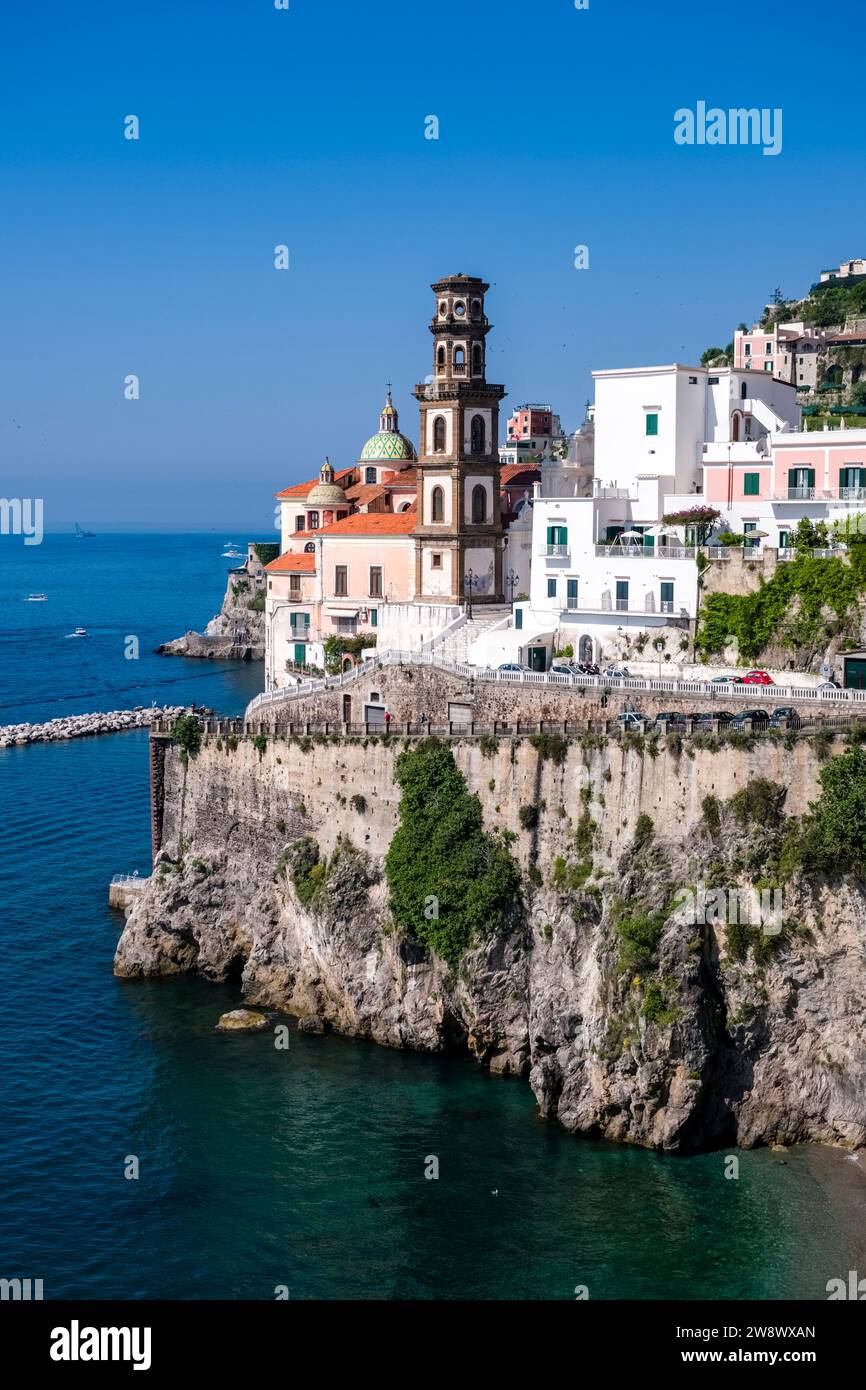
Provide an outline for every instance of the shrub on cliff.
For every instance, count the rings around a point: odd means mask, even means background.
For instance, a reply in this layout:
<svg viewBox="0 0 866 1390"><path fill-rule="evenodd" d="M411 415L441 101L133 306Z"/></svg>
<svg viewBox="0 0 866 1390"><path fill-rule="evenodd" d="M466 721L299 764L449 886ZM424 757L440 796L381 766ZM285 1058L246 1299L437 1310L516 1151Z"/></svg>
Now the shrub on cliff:
<svg viewBox="0 0 866 1390"><path fill-rule="evenodd" d="M782 852L782 866L785 871L796 867L807 873L827 874L852 873L863 879L866 875L866 751L858 746L825 764L819 774L821 789L819 798L797 828L790 833Z"/></svg>
<svg viewBox="0 0 866 1390"><path fill-rule="evenodd" d="M179 717L172 730L172 741L179 750L182 764L185 768L190 756L195 757L200 750L202 737L202 726L197 717L191 714L187 714Z"/></svg>
<svg viewBox="0 0 866 1390"><path fill-rule="evenodd" d="M449 747L432 738L399 754L395 766L395 779L401 790L400 821L385 859L391 911L398 929L420 940L453 967L473 941L503 925L510 908L520 897L520 873L502 839L484 830L479 798L469 793Z"/></svg>

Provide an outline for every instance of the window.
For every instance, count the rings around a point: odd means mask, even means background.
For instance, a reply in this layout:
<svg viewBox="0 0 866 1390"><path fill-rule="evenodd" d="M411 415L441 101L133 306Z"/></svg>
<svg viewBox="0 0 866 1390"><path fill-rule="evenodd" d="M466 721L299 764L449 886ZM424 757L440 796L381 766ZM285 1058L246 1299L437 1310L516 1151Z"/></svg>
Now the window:
<svg viewBox="0 0 866 1390"><path fill-rule="evenodd" d="M480 375L482 371L482 358L481 345L475 342L472 351L473 375Z"/></svg>
<svg viewBox="0 0 866 1390"><path fill-rule="evenodd" d="M465 352L463 346L459 346L454 348L454 365L455 371L463 371L465 364Z"/></svg>
<svg viewBox="0 0 866 1390"><path fill-rule="evenodd" d="M334 592L336 596L347 596L348 592L347 566L339 565L335 567L335 579Z"/></svg>
<svg viewBox="0 0 866 1390"><path fill-rule="evenodd" d="M444 489L438 485L431 490L431 519L435 523L444 521Z"/></svg>
<svg viewBox="0 0 866 1390"><path fill-rule="evenodd" d="M474 486L472 493L472 523L479 524L485 522L486 518L487 504L486 492L483 485L478 484Z"/></svg>
<svg viewBox="0 0 866 1390"><path fill-rule="evenodd" d="M314 530L318 529L319 523L319 515L318 511L310 511L308 519L309 521L309 529Z"/></svg>
<svg viewBox="0 0 866 1390"><path fill-rule="evenodd" d="M748 550L756 548L759 542L758 538L748 539L749 533L754 532L757 528L757 522L753 521L743 523L743 533L747 538L744 543L744 549Z"/></svg>
<svg viewBox="0 0 866 1390"><path fill-rule="evenodd" d="M866 468L858 465L849 466L840 469L839 484L840 489L866 489Z"/></svg>
<svg viewBox="0 0 866 1390"><path fill-rule="evenodd" d="M305 529L305 518L302 514L296 517L296 532L303 532Z"/></svg>
<svg viewBox="0 0 866 1390"><path fill-rule="evenodd" d="M744 476L744 484L743 491L745 496L757 496L760 492L760 475L757 473L746 473Z"/></svg>
<svg viewBox="0 0 866 1390"><path fill-rule="evenodd" d="M437 366L440 370L444 370L445 366L445 349L443 345L440 345L437 350Z"/></svg>
<svg viewBox="0 0 866 1390"><path fill-rule="evenodd" d="M431 568L436 569L442 569L442 557L441 553L431 553Z"/></svg>
<svg viewBox="0 0 866 1390"><path fill-rule="evenodd" d="M744 353L747 357L751 355L751 344L747 342L744 346Z"/></svg>
<svg viewBox="0 0 866 1390"><path fill-rule="evenodd" d="M369 573L369 593L370 597L379 598L383 597L383 572L381 566L371 566Z"/></svg>
<svg viewBox="0 0 866 1390"><path fill-rule="evenodd" d="M778 548L781 550L788 548L789 540L789 533L786 531L780 531L779 534Z"/></svg>
<svg viewBox="0 0 866 1390"><path fill-rule="evenodd" d="M454 312L457 317L464 317L466 310L464 302L456 302L454 306Z"/></svg>
<svg viewBox="0 0 866 1390"><path fill-rule="evenodd" d="M669 613L673 612L674 606L674 583L671 581L662 581L660 585L660 608L663 613Z"/></svg>
<svg viewBox="0 0 866 1390"><path fill-rule="evenodd" d="M628 611L629 585L628 581L622 580L616 580L616 607L617 611Z"/></svg>
<svg viewBox="0 0 866 1390"><path fill-rule="evenodd" d="M300 574L291 574L289 581L289 598L296 601L301 598L301 578Z"/></svg>
<svg viewBox="0 0 866 1390"><path fill-rule="evenodd" d="M773 366L772 361L765 361L764 368L765 372L772 372Z"/></svg>
<svg viewBox="0 0 866 1390"><path fill-rule="evenodd" d="M523 626L523 609L517 608L514 613L515 625L515 629L520 630Z"/></svg>
<svg viewBox="0 0 866 1390"><path fill-rule="evenodd" d="M372 627L375 628L378 626L378 610L374 608L370 610L370 622Z"/></svg>
<svg viewBox="0 0 866 1390"><path fill-rule="evenodd" d="M547 578L547 597L552 598L556 597L557 591L557 582L556 578Z"/></svg>
<svg viewBox="0 0 866 1390"><path fill-rule="evenodd" d="M645 419L645 432L647 436L658 436L658 412L647 412Z"/></svg>
<svg viewBox="0 0 866 1390"><path fill-rule="evenodd" d="M356 627L355 618L347 616L341 616L336 619L336 625L338 633L347 634L354 634Z"/></svg>
<svg viewBox="0 0 866 1390"><path fill-rule="evenodd" d="M296 613L294 612L290 614L290 625L293 636L306 635L309 627L310 619L309 613Z"/></svg>
<svg viewBox="0 0 866 1390"><path fill-rule="evenodd" d="M740 388L740 395L741 399L747 399L748 395L748 388L746 382L742 382Z"/></svg>
<svg viewBox="0 0 866 1390"><path fill-rule="evenodd" d="M374 467L367 467L365 470L365 484L376 484L377 480L377 469Z"/></svg>
<svg viewBox="0 0 866 1390"><path fill-rule="evenodd" d="M564 554L567 553L568 537L567 527L558 525L551 525L547 527L547 544L548 550L559 551Z"/></svg>
<svg viewBox="0 0 866 1390"><path fill-rule="evenodd" d="M444 417L440 415L435 418L433 430L433 446L434 452L444 452L446 440L446 427Z"/></svg>
<svg viewBox="0 0 866 1390"><path fill-rule="evenodd" d="M773 351L773 346L772 341L765 343L765 355L771 355Z"/></svg>
<svg viewBox="0 0 866 1390"><path fill-rule="evenodd" d="M689 376L688 380L690 384L697 384L699 379L695 376Z"/></svg>
<svg viewBox="0 0 866 1390"><path fill-rule="evenodd" d="M567 608L572 610L577 609L578 603L578 582L577 578L569 578L567 581Z"/></svg>
<svg viewBox="0 0 866 1390"><path fill-rule="evenodd" d="M485 450L485 423L484 418L480 415L476 415L472 417L470 433L471 439L471 452L474 454L484 454Z"/></svg>

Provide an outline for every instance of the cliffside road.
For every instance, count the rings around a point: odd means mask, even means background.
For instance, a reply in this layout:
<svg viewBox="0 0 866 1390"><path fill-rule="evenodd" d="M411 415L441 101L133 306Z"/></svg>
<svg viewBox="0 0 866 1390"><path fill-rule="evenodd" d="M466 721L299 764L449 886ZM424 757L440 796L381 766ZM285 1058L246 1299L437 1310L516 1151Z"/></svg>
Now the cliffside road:
<svg viewBox="0 0 866 1390"><path fill-rule="evenodd" d="M42 723L28 723L0 726L0 749L40 742L58 741L147 727L157 721L176 718L185 712L182 706L140 707L130 710L93 713L59 718ZM203 715L212 711L201 711Z"/></svg>

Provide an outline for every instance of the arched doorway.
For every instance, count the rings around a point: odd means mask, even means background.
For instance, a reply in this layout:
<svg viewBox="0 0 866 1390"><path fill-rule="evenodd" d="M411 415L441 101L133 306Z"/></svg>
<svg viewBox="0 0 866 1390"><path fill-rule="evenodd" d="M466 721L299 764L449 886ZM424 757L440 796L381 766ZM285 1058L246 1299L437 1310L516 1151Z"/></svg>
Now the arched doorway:
<svg viewBox="0 0 866 1390"><path fill-rule="evenodd" d="M734 412L732 419L732 441L735 442L739 441L740 437L740 416L738 412Z"/></svg>
<svg viewBox="0 0 866 1390"><path fill-rule="evenodd" d="M594 646L593 639L588 635L584 634L579 640L578 653L578 659L579 663L588 665L593 663L594 657Z"/></svg>

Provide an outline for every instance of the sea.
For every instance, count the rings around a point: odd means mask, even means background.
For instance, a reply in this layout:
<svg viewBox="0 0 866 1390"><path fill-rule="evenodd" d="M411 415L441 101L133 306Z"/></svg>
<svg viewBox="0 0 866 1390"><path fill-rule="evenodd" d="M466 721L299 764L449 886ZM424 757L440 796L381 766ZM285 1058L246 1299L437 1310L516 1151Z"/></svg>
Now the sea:
<svg viewBox="0 0 866 1390"><path fill-rule="evenodd" d="M473 1061L393 1051L351 1038L291 1034L288 1050L277 1050L271 1034L226 1036L213 1031L218 1015L241 1002L239 989L185 978L146 982L115 979L111 961L123 920L106 902L111 874L150 869L147 734L132 732L0 751L0 1277L43 1279L44 1298L272 1299L278 1291L294 1299L576 1299L822 1299L829 1279L866 1267L866 1182L861 1165L841 1151L811 1147L673 1157L573 1136L539 1118L526 1080L488 1076ZM157 643L203 625L219 608L229 565L219 535L100 535L86 539L48 534L39 547L0 537L0 724L90 711L189 701L235 715L261 687L262 667L158 656Z"/></svg>

